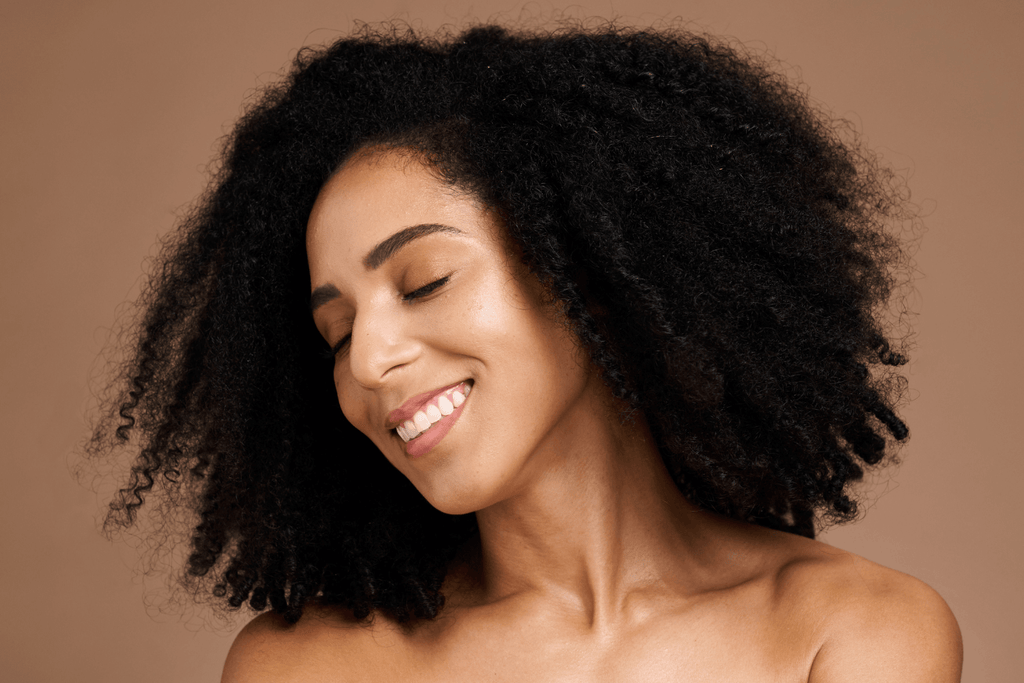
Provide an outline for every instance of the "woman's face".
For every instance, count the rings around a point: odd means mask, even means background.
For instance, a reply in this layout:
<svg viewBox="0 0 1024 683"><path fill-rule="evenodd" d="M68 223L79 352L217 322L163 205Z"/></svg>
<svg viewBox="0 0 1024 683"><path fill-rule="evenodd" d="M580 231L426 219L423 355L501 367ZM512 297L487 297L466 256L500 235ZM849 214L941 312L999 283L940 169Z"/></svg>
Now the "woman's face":
<svg viewBox="0 0 1024 683"><path fill-rule="evenodd" d="M597 373L567 331L555 306L546 302L542 285L505 246L500 218L472 197L442 182L410 153L364 151L351 158L322 188L308 222L307 242L314 322L329 345L337 349L333 374L340 406L350 422L371 439L437 509L454 514L479 510L512 496L572 446L579 446L607 394Z"/></svg>

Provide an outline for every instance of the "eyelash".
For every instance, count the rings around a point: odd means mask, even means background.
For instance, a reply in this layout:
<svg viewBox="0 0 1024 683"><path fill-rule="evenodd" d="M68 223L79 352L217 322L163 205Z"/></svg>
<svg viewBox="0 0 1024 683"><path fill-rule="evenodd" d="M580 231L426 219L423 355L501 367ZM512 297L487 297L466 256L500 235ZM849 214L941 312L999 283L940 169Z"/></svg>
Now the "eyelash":
<svg viewBox="0 0 1024 683"><path fill-rule="evenodd" d="M406 302L411 302L429 295L447 283L452 276L448 275L432 282L407 294L403 295L402 300ZM329 359L333 359L349 342L351 335L346 335L333 346L324 351L324 358Z"/></svg>
<svg viewBox="0 0 1024 683"><path fill-rule="evenodd" d="M432 282L403 296L403 301L410 301L424 297L430 294L447 283L450 278L450 274Z"/></svg>

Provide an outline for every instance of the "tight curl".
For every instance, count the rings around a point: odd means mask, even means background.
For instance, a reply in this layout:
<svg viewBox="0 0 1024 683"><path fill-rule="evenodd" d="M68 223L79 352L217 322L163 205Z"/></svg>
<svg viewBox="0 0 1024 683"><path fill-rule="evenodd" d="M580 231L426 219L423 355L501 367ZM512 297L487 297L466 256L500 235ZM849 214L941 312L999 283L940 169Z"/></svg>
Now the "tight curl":
<svg viewBox="0 0 1024 683"><path fill-rule="evenodd" d="M122 386L94 433L89 450L135 449L130 478L111 505L108 524L129 527L149 493L190 491L197 516L186 571L231 607L272 608L294 622L309 600L346 607L360 620L378 612L398 620L435 618L443 606L442 584L457 550L477 535L474 516L448 516L435 510L342 416L323 342L311 322L304 233L312 205L326 179L357 149L378 144L414 150L446 179L499 210L527 266L546 285L609 387L649 423L668 469L686 498L701 508L760 525L813 537L817 524L850 520L857 512L849 487L909 433L894 411L904 382L885 367L903 364L881 323L902 253L888 226L900 221L904 205L888 174L809 106L801 93L756 60L705 37L674 31L569 28L543 35L483 26L452 36L426 37L394 29L368 29L325 48L301 51L288 78L265 92L236 126L208 195L183 221L149 281Z"/></svg>

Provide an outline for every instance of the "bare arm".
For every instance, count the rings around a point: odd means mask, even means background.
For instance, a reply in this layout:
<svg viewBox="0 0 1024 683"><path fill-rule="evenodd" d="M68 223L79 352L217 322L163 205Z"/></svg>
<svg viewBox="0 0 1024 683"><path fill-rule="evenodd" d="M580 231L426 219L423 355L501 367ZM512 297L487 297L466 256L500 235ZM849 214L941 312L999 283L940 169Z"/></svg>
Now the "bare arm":
<svg viewBox="0 0 1024 683"><path fill-rule="evenodd" d="M936 592L920 581L889 570L882 572L866 571L863 582L864 590L840 602L830 621L829 635L817 654L810 672L809 683L956 683L960 681L963 654L960 631L952 612Z"/></svg>
<svg viewBox="0 0 1024 683"><path fill-rule="evenodd" d="M276 615L265 613L251 621L237 636L228 654L222 675L221 683L283 683L299 680L298 662L299 654L294 637L285 624Z"/></svg>
<svg viewBox="0 0 1024 683"><path fill-rule="evenodd" d="M237 636L228 654L221 679L221 683L315 683L322 681L341 683L348 681L394 680L381 667L378 656L381 644L390 644L389 634L375 634L340 610L323 609L310 604L297 624L289 624L277 614L265 613L252 620Z"/></svg>

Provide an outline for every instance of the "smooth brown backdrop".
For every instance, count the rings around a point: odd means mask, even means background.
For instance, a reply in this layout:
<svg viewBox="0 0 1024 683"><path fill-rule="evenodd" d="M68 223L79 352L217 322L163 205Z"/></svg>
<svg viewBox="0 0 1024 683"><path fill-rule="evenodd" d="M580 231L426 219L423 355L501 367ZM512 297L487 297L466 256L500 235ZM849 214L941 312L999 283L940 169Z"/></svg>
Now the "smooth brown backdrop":
<svg viewBox="0 0 1024 683"><path fill-rule="evenodd" d="M157 4L135 0L0 2L0 423L2 427L0 586L0 681L215 681L233 633L228 628L215 632L160 612L158 581L146 599L130 547L104 542L95 527L100 503L69 474L69 456L83 436L89 377L120 303L136 292L143 264L180 211L204 186L204 168L249 93L274 77L303 44L322 43L349 31L355 20L376 21L399 15L429 28L470 18L515 20L522 7L509 0L417 4L401 0L181 1ZM878 0L869 2L637 0L631 3L584 0L572 12L641 23L679 16L775 55L806 83L812 96L857 125L871 146L908 175L928 228L917 256L917 349L909 369L914 401L903 411L914 433L901 467L877 487L864 522L826 534L825 540L924 579L943 593L961 623L966 650L964 681L969 683L1022 681L1024 620L1020 489L1024 471L1016 426L1021 409L1022 257L1021 205L1024 5L1018 1ZM526 5L532 16L551 14L552 4Z"/></svg>

